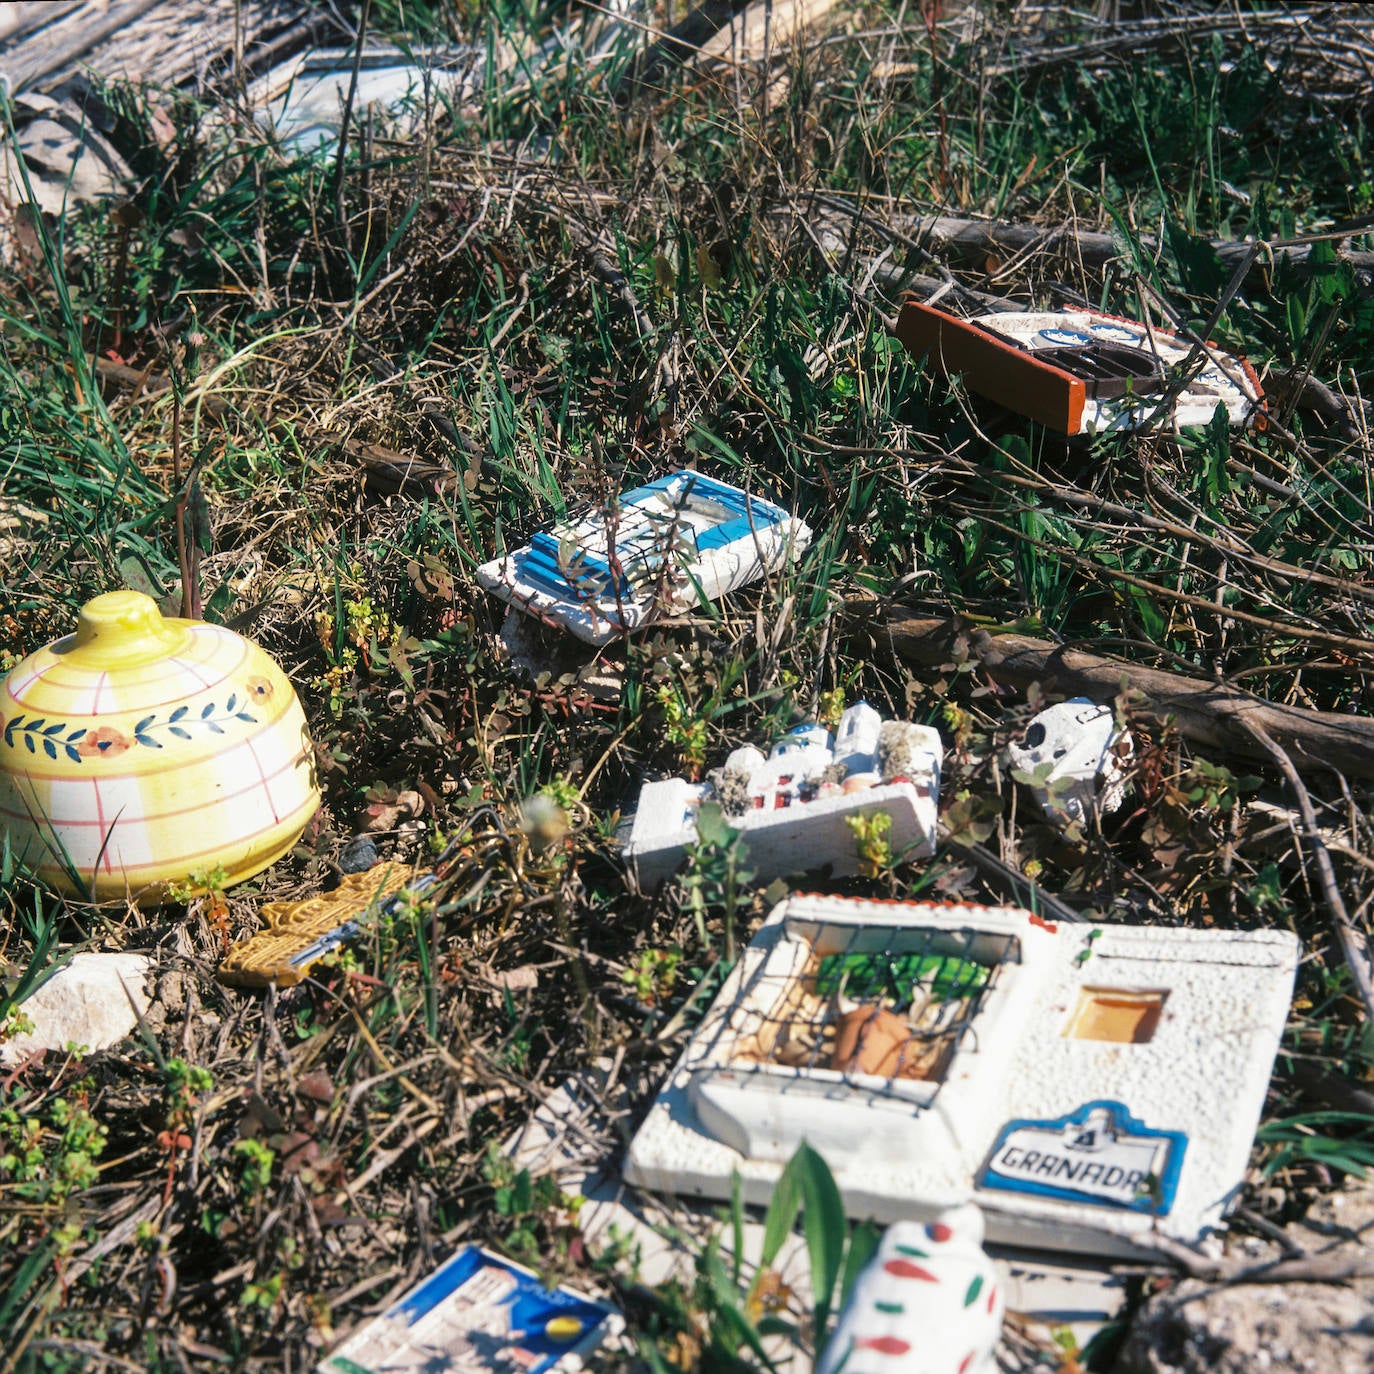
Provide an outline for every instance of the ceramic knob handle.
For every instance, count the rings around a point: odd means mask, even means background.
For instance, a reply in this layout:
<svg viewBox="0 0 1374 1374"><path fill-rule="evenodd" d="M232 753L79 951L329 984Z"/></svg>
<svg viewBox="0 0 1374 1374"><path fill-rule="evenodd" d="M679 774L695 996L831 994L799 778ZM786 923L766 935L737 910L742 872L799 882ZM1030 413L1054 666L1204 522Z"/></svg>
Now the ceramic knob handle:
<svg viewBox="0 0 1374 1374"><path fill-rule="evenodd" d="M157 604L146 594L130 590L121 590L98 596L86 603L80 611L75 639L75 650L83 663L96 667L125 667L160 658L175 650L185 634L163 618Z"/></svg>

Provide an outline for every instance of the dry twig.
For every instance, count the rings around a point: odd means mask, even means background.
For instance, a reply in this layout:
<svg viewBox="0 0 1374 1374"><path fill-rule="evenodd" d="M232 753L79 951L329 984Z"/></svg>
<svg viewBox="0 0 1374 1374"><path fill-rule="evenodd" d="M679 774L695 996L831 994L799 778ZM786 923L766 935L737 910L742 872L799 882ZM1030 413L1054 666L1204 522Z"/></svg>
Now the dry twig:
<svg viewBox="0 0 1374 1374"><path fill-rule="evenodd" d="M1358 929L1345 907L1330 857L1320 831L1311 797L1289 754L1252 718L1240 716L1239 723L1268 753L1285 778L1298 804L1305 838L1316 863L1324 896L1356 990L1370 1024L1374 1024L1374 953L1371 949L1368 932Z"/></svg>

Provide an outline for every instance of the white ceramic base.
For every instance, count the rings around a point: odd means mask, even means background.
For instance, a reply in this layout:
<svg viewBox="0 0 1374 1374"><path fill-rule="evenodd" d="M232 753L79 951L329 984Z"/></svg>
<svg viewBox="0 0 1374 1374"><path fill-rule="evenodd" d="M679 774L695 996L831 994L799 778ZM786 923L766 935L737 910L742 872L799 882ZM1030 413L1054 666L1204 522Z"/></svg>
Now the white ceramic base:
<svg viewBox="0 0 1374 1374"><path fill-rule="evenodd" d="M1090 397L1085 405L1079 432L1085 434L1134 430L1161 423L1175 428L1208 425L1221 404L1232 427L1253 425L1262 393L1255 373L1245 361L1211 344L1206 358L1189 384L1160 414L1159 396L1149 394L1098 400ZM1056 347L1085 348L1094 343L1108 343L1142 351L1168 369L1181 367L1192 355L1192 346L1170 332L1094 311L1067 310L1055 312L1004 312L975 317L972 322L1034 352Z"/></svg>
<svg viewBox="0 0 1374 1374"><path fill-rule="evenodd" d="M715 1205L640 1192L623 1184L606 1149L616 1134L615 1122L631 1109L641 1085L627 1081L624 1061L605 1058L556 1089L504 1146L516 1167L535 1175L552 1174L561 1189L580 1198L579 1227L592 1255L629 1238L636 1248L639 1287L652 1291L673 1280L690 1284L696 1273L696 1257L713 1235L728 1266L741 1260L744 1284L752 1280L765 1239L761 1214L746 1212L737 1255L734 1228L720 1225ZM1125 1281L1103 1265L1040 1252L992 1250L988 1251L1008 1310L1018 1314L1018 1331L1048 1350L1067 1329L1081 1348L1119 1312L1125 1300ZM771 1267L785 1285L786 1319L806 1330L814 1311L805 1238L796 1231L786 1238ZM769 1337L765 1345L780 1374L811 1374L812 1360L789 1341ZM1015 1349L1004 1344L999 1352L1005 1370L1041 1368L1018 1340Z"/></svg>
<svg viewBox="0 0 1374 1374"><path fill-rule="evenodd" d="M727 1198L737 1171L745 1200L765 1205L785 1160L804 1138L831 1164L850 1216L932 1222L943 1209L972 1199L982 1208L994 1243L1136 1256L1148 1252L1153 1231L1190 1243L1218 1224L1241 1185L1289 1003L1300 943L1288 932L1195 931L1049 923L1015 909L885 903L797 896L777 906L719 995L631 1144L625 1175L632 1184L692 1197ZM848 925L897 932L974 931L991 940L1014 936L1020 961L1001 965L940 1084L741 1062L738 1050L809 956L808 940L821 927L832 940ZM1167 995L1147 1043L1122 1043L1070 1035L1085 989ZM1142 1159L1160 1171L1155 1190L1171 1195L1160 1215L1152 1215L1148 1182L1122 1193ZM1132 1120L1114 1142L1100 1127L1114 1114L1102 1104L1117 1104ZM1070 1186L1080 1180L1088 1196L1045 1196L1033 1188ZM987 1168L995 1155L1004 1166L1002 1178Z"/></svg>

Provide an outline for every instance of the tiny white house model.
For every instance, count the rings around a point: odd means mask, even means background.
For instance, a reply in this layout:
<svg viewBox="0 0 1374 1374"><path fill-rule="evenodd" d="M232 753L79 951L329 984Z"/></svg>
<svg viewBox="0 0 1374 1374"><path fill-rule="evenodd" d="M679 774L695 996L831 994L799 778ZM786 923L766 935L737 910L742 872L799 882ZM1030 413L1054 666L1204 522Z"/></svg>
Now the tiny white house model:
<svg viewBox="0 0 1374 1374"><path fill-rule="evenodd" d="M1038 804L1050 820L1086 824L1096 810L1105 815L1118 811L1130 786L1126 767L1134 753L1130 733L1116 725L1114 709L1081 696L1050 706L1032 718L1021 737L1007 745L1007 755L1011 768L1036 780L1031 785Z"/></svg>
<svg viewBox="0 0 1374 1374"><path fill-rule="evenodd" d="M1154 1231L1190 1243L1219 1222L1241 1183L1287 1011L1300 945L1292 934L1056 924L1019 909L797 896L777 906L724 986L632 1143L625 1173L632 1184L687 1195L727 1198L737 1171L746 1201L765 1204L784 1164L804 1138L828 1160L851 1217L932 1222L949 1207L973 1200L983 1209L991 1241L1132 1256L1148 1249Z"/></svg>
<svg viewBox="0 0 1374 1374"><path fill-rule="evenodd" d="M750 745L732 751L717 779L699 785L677 778L644 784L625 853L643 888L649 889L676 870L697 838L697 812L703 801L718 800L729 824L744 833L753 872L760 878L829 867L834 877L858 872L858 842L850 818L885 813L890 819L884 837L894 857L926 857L934 852L943 748L938 732L930 727L884 720L868 703L859 703L843 712L833 736L820 725L799 726L774 744L768 756Z"/></svg>
<svg viewBox="0 0 1374 1374"><path fill-rule="evenodd" d="M811 529L778 506L695 471L680 470L621 495L612 507L535 535L528 546L476 569L479 584L516 608L566 630L587 643L599 645L644 626L657 613L678 613L719 597L778 569L810 545Z"/></svg>

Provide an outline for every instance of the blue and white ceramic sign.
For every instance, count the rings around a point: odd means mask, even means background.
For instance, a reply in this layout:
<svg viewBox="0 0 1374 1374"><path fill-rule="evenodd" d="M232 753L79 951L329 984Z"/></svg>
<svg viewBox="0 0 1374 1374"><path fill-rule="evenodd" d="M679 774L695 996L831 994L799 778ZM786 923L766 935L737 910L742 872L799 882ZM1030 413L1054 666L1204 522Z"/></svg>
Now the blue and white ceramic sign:
<svg viewBox="0 0 1374 1374"><path fill-rule="evenodd" d="M1086 1103L1068 1115L1046 1120L1017 1119L1004 1126L979 1182L982 1187L1167 1215L1174 1201L1187 1142L1185 1133L1153 1129L1133 1117L1121 1102L1102 1100Z"/></svg>

